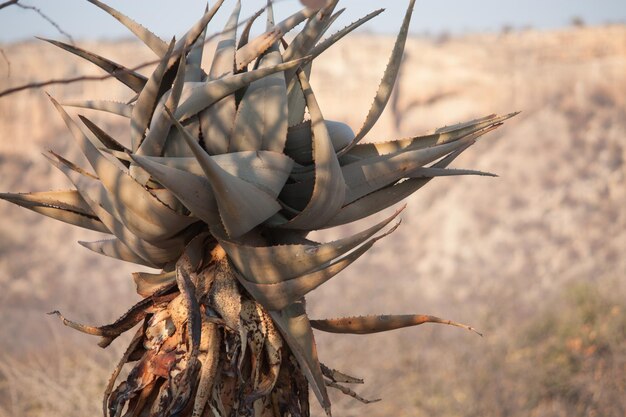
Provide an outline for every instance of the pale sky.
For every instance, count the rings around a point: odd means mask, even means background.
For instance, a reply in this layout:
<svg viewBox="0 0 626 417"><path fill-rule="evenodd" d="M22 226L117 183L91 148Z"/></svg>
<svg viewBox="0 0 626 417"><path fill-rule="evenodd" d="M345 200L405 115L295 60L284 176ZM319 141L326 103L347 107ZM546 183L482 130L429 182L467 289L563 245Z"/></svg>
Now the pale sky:
<svg viewBox="0 0 626 417"><path fill-rule="evenodd" d="M588 26L610 22L626 24L626 0L526 0L522 1L482 0L417 0L411 26L411 32L438 34L446 31L454 34L481 31L499 31L505 24L514 28L532 27L542 29L551 29L568 26L574 17L580 17ZM146 26L164 39L184 33L202 14L207 2L202 0L105 0L105 2ZM76 39L91 38L112 38L129 37L129 32L114 19L85 0L21 0L22 4L38 7L62 28ZM334 26L338 29L377 8L386 7L385 12L365 25L364 29L378 33L395 33L401 22L408 0L377 1L373 0L341 0L338 6L348 8ZM63 36L51 25L32 11L12 6L0 10L0 42L8 42L42 36L63 40ZM276 0L275 13L277 20L287 16L301 7L299 0ZM225 5L210 25L215 32L221 30L235 0L226 0ZM242 0L242 17L246 17L265 4L265 0Z"/></svg>

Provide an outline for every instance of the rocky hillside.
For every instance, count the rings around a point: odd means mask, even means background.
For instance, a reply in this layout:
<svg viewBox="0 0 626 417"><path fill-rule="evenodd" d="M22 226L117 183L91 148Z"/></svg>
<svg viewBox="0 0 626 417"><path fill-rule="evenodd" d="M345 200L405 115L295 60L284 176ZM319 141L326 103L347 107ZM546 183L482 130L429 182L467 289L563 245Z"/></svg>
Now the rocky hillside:
<svg viewBox="0 0 626 417"><path fill-rule="evenodd" d="M336 415L555 416L590 415L623 416L626 402L621 395L626 386L626 351L626 26L614 26L546 32L530 31L436 39L410 38L401 76L387 110L367 141L387 140L494 113L523 112L457 160L454 166L496 172L500 177L439 178L410 198L399 230L381 242L367 256L318 291L308 302L314 316L419 312L471 323L486 333L482 339L454 328L426 327L367 337L319 335L320 355L326 364L366 378L359 392L384 401L365 406L335 394ZM0 202L0 350L0 415L82 416L99 414L99 397L123 341L104 353L89 338L63 328L43 313L57 308L77 320L98 323L113 320L136 298L129 273L137 269L93 255L75 243L93 235ZM49 167L40 153L48 148L75 158L77 153L60 119L40 89L0 98L0 191L43 190L68 187L64 177ZM376 90L394 39L357 34L324 54L311 81L325 116L359 128ZM2 45L10 65L0 63L0 90L27 82L84 75L99 76L98 70L42 42ZM111 82L90 81L46 88L56 98L130 99L130 91ZM131 67L151 59L150 51L131 41L84 45ZM123 134L122 119L94 116L111 133ZM341 229L318 233L322 239L341 235Z"/></svg>

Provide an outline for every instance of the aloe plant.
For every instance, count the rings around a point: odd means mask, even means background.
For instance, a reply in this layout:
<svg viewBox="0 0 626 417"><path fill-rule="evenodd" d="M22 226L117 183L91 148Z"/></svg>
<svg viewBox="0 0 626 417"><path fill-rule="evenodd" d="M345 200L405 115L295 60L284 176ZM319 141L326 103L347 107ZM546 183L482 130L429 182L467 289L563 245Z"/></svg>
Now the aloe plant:
<svg viewBox="0 0 626 417"><path fill-rule="evenodd" d="M79 243L97 253L159 270L155 273L139 272L132 275L142 300L112 324L95 327L72 322L55 311L65 325L100 338L99 346L106 347L119 335L136 327L135 335L105 389L104 416L284 416L309 416L309 387L329 416L331 412L327 386L365 401L347 385L363 381L322 365L317 355L313 329L326 332L368 334L431 322L473 328L429 315L389 315L311 320L306 313L305 295L338 274L396 228L399 210L365 230L333 242L319 243L305 238L310 231L347 224L391 207L438 176L491 174L448 167L454 159L484 134L495 129L514 114L494 115L437 130L430 134L382 143L360 143L377 121L389 99L399 68L414 2L410 3L372 106L356 135L348 125L324 118L309 81L313 61L337 41L381 12L376 11L321 40L342 10L335 11L338 0L330 0L320 9L306 8L275 24L271 2L266 5L266 32L250 40L250 26L260 13L243 23L238 41L240 5L238 1L219 39L210 68L201 68L208 25L223 1L219 1L180 39L168 43L99 0L88 0L124 24L154 52L159 62L149 78L92 52L54 40L48 41L101 67L137 94L128 103L91 100L53 103L91 167L87 170L50 151L48 160L66 175L75 188L69 190L0 195L3 199L70 224L108 234L102 241ZM83 115L80 123L66 113L66 106L89 108L129 118L128 138L119 142ZM286 41L283 36L304 21L303 29ZM125 380L115 385L124 366L132 368Z"/></svg>

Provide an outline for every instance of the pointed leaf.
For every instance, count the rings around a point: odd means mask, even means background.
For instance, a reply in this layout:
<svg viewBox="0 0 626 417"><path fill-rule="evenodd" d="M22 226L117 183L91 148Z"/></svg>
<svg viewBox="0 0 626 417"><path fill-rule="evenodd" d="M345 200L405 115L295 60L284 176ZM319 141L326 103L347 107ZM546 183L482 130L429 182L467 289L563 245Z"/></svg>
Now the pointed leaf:
<svg viewBox="0 0 626 417"><path fill-rule="evenodd" d="M117 238L108 239L92 242L79 241L78 243L82 246L96 253L120 260L153 268L159 268L159 266L148 261L142 258L135 253Z"/></svg>
<svg viewBox="0 0 626 417"><path fill-rule="evenodd" d="M315 183L310 201L305 208L283 227L304 230L312 230L321 226L337 214L343 203L345 197L346 189L341 169L320 110L312 90L302 70L299 74L300 82L304 89L306 101L311 115L311 123L313 142L313 151L315 166Z"/></svg>
<svg viewBox="0 0 626 417"><path fill-rule="evenodd" d="M296 37L285 53L286 54L291 48L292 52L288 55L294 54L298 56L302 53L310 51L313 46L341 13L345 10L343 9L328 18L320 20L319 17L330 13L330 11L325 12L321 11L307 23L309 33L300 39ZM288 126L293 126L302 122L304 118L306 103L300 82L295 74L295 69L286 71L285 76L287 83L288 105L289 112L288 121ZM312 62L301 67L307 77L310 78L311 74ZM335 8L336 2L333 2L329 7ZM301 34L307 30L306 27Z"/></svg>
<svg viewBox="0 0 626 417"><path fill-rule="evenodd" d="M182 131L187 142L201 166L210 183L217 201L219 212L227 232L231 237L237 237L247 232L280 210L280 205L269 195L253 185L230 174L219 167L175 118L171 116L178 129Z"/></svg>
<svg viewBox="0 0 626 417"><path fill-rule="evenodd" d="M332 227L356 221L369 216L383 210L400 201L412 194L428 183L433 178L416 178L401 181L360 198L354 202L343 207L335 217L329 221L325 227ZM432 166L436 168L444 168L450 164L456 157L471 145L471 144L454 151Z"/></svg>
<svg viewBox="0 0 626 417"><path fill-rule="evenodd" d="M273 27L257 37L236 51L236 71L241 71L251 62L257 58L284 36L288 32L306 19L316 14L317 10L308 8L305 8L280 22Z"/></svg>
<svg viewBox="0 0 626 417"><path fill-rule="evenodd" d="M219 166L227 172L256 186L276 198L289 177L294 162L282 153L267 151L244 151L210 156ZM199 176L204 176L204 172L198 160L193 157L146 157L151 162L186 171ZM130 158L127 154L114 153L115 157Z"/></svg>
<svg viewBox="0 0 626 417"><path fill-rule="evenodd" d="M322 244L286 244L274 246L253 246L218 235L215 236L239 272L249 281L260 284L268 284L277 283L296 278L308 272L316 271L323 267L333 260L345 254L366 241L388 224L399 214L400 210L389 217L375 225L361 232L339 240Z"/></svg>
<svg viewBox="0 0 626 417"><path fill-rule="evenodd" d="M207 106L198 115L200 123L200 131L205 143L205 147L210 154L220 154L228 152L230 137L233 129L236 110L235 96L229 93L215 100L215 104ZM236 33L241 5L238 0L234 9L219 39L208 76L208 81L213 81L233 74L234 69Z"/></svg>
<svg viewBox="0 0 626 417"><path fill-rule="evenodd" d="M163 240L159 242L159 248L153 245L140 239L127 229L124 224L117 220L115 215L106 210L101 204L100 198L104 194L101 183L93 179L89 181L89 177L83 176L72 170L61 160L57 160L49 158L51 162L67 176L73 183L91 209L108 229L123 243L132 251L150 264L160 267L170 261L177 259L184 248L184 240L180 238L174 239L167 241Z"/></svg>
<svg viewBox="0 0 626 417"><path fill-rule="evenodd" d="M103 233L110 233L106 226L101 222L76 190L39 192L20 194L4 193L0 193L0 198L33 211L63 222Z"/></svg>
<svg viewBox="0 0 626 417"><path fill-rule="evenodd" d="M501 116L491 115L478 119L467 122L440 128L431 133L410 138L384 142L375 142L364 144L358 144L347 153L344 157L349 157L366 158L374 156L383 155L401 151L415 150L451 142L461 139L469 135L474 134L484 129L489 129L497 125L514 116L519 113L512 113Z"/></svg>
<svg viewBox="0 0 626 417"><path fill-rule="evenodd" d="M478 332L473 328L469 326L437 317L428 315L372 315L368 316L348 317L344 318L320 320L311 320L312 327L318 330L334 333L355 334L369 334L394 330L406 327L415 326L427 323L434 323L450 325L473 331L482 336L482 334Z"/></svg>
<svg viewBox="0 0 626 417"><path fill-rule="evenodd" d="M295 278L273 284L258 284L248 280L241 275L237 275L240 284L262 305L269 310L280 310L295 302L329 280L355 261L362 255L369 250L380 237L370 240L344 257L320 269Z"/></svg>
<svg viewBox="0 0 626 417"><path fill-rule="evenodd" d="M250 84L241 101L236 117L229 150L233 152L244 150L267 150L279 152L283 151L287 135L287 95L284 72L276 72ZM261 58L259 68L269 68L282 63L281 55L277 49L271 50Z"/></svg>
<svg viewBox="0 0 626 417"><path fill-rule="evenodd" d="M365 120L361 128L352 142L345 148L339 152L339 156L342 156L367 135L370 130L375 124L382 113L391 95L395 81L400 69L403 53L415 0L410 0L400 31L398 35L386 69L371 107Z"/></svg>
<svg viewBox="0 0 626 417"><path fill-rule="evenodd" d="M475 141L475 137L470 136L461 140L428 148L391 154L364 159L342 167L342 172L346 182L347 190L344 204L348 204L362 197L408 176L411 172L452 152L466 145Z"/></svg>
<svg viewBox="0 0 626 417"><path fill-rule="evenodd" d="M238 24L241 7L241 1L237 0L237 1L222 33L218 42L209 73L209 79L214 80L228 74L232 74L234 70L235 60L234 62L236 43L236 31Z"/></svg>
<svg viewBox="0 0 626 417"><path fill-rule="evenodd" d="M81 130L60 105L55 100L51 98L79 146L96 172L102 184L108 192L111 200L127 228L142 239L152 241L166 239L176 234L193 223L195 219L179 214L169 208L125 172L123 165L118 166L101 154L97 148L102 146L101 142L96 146Z"/></svg>
<svg viewBox="0 0 626 417"><path fill-rule="evenodd" d="M328 27L328 22L332 17L332 13L339 0L332 0L323 9L317 12L314 16L310 17L302 30L296 35L282 55L283 61L288 61L306 56ZM293 69L285 73L285 78L288 82L296 75L296 70Z"/></svg>
<svg viewBox="0 0 626 417"><path fill-rule="evenodd" d="M378 15L386 9L378 9L361 18L340 30L321 42L317 45L311 50L311 54L313 57L317 57L331 46L336 43L346 35L350 33L365 23Z"/></svg>
<svg viewBox="0 0 626 417"><path fill-rule="evenodd" d="M112 113L124 117L131 118L133 106L125 103L103 100L70 100L62 103L63 106L70 107L77 107L84 108Z"/></svg>
<svg viewBox="0 0 626 417"><path fill-rule="evenodd" d="M247 279L238 273L236 275L239 281L254 298L257 301L269 310L282 310L329 280L355 261L373 246L375 242L391 233L397 228L396 224L391 230L380 236L371 239L344 257L326 266L301 276L276 283L266 284L258 284Z"/></svg>
<svg viewBox="0 0 626 417"><path fill-rule="evenodd" d="M162 155L167 136L172 126L171 121L164 111L164 106L173 111L177 108L182 92L185 79L186 67L186 60L181 58L178 68L175 80L171 90L164 94L160 101L161 105L157 106L151 119L150 126L148 133L136 152L137 155L156 156Z"/></svg>
<svg viewBox="0 0 626 417"><path fill-rule="evenodd" d="M204 49L204 45L206 38L206 27L193 45L187 57L186 73L184 78L185 82L201 82L206 75L201 67Z"/></svg>
<svg viewBox="0 0 626 417"><path fill-rule="evenodd" d="M72 173L74 180L79 182L84 189L89 189L93 194L101 207L121 222L121 217L117 211L106 189L96 176L92 175L75 164L52 151L48 151L48 154L43 154L43 156L57 168L62 170L65 174L65 170L73 171ZM84 193L81 190L77 190L82 198ZM85 203L91 208L91 204L85 199ZM63 169L59 168L61 164ZM95 216L97 214L92 210Z"/></svg>
<svg viewBox="0 0 626 417"><path fill-rule="evenodd" d="M164 75L168 69L168 65L175 41L172 41L167 52L154 71L146 84L145 88L140 92L136 103L133 108L131 119L131 143L133 151L137 151L144 138L151 119L159 99L159 93L161 89L161 85L164 80Z"/></svg>
<svg viewBox="0 0 626 417"><path fill-rule="evenodd" d="M268 68L264 68L239 74L231 75L212 81L205 83L199 83L183 92L183 97L181 97L181 102L175 114L177 119L184 120L192 116L215 103L222 98L231 94L237 90L257 80L277 72L285 70L299 65L309 58L302 59L281 64Z"/></svg>
<svg viewBox="0 0 626 417"><path fill-rule="evenodd" d="M187 56L187 66L185 76L185 82L201 82L206 75L202 69L202 57L204 54L204 44L206 37L206 28L200 35Z"/></svg>
<svg viewBox="0 0 626 417"><path fill-rule="evenodd" d="M133 155L133 160L144 169L157 181L171 191L194 216L202 220L209 225L220 224L220 218L217 207L217 203L211 186L209 182L205 177L196 175L189 172L173 168L154 162L147 158L137 155Z"/></svg>
<svg viewBox="0 0 626 417"><path fill-rule="evenodd" d="M81 48L58 41L44 38L37 38L50 43L56 46L91 62L101 68L137 93L139 93L144 87L147 81L146 77L132 70L103 57L85 50Z"/></svg>
<svg viewBox="0 0 626 417"><path fill-rule="evenodd" d="M237 45L237 49L240 49L245 46L248 42L250 33L252 26L256 20L264 11L266 8L268 11L268 17L272 7L271 2L268 2L268 6L261 8L255 12L255 14L248 18L240 36L239 41Z"/></svg>
<svg viewBox="0 0 626 417"><path fill-rule="evenodd" d="M314 393L321 405L326 411L327 415L330 415L330 401L325 387L323 375L320 368L314 336L307 316L304 307L304 301L294 304L279 312L271 311L270 315L296 358Z"/></svg>
<svg viewBox="0 0 626 417"><path fill-rule="evenodd" d="M108 150L116 151L124 153L130 152L130 150L121 144L90 120L86 116L79 115L79 117L85 125Z"/></svg>
<svg viewBox="0 0 626 417"><path fill-rule="evenodd" d="M173 50L178 53L181 51L188 50L195 44L197 45L202 52L204 40L203 40L206 28L209 23L222 5L224 0L218 0L210 10L208 8L208 3L202 18L194 24L176 44ZM197 61L198 67L200 66L202 54L199 54L200 61ZM202 39L201 43L197 42ZM197 55L194 59L198 59Z"/></svg>
<svg viewBox="0 0 626 417"><path fill-rule="evenodd" d="M112 16L125 26L150 48L160 58L164 57L168 49L168 44L148 30L123 14L98 0L87 0Z"/></svg>

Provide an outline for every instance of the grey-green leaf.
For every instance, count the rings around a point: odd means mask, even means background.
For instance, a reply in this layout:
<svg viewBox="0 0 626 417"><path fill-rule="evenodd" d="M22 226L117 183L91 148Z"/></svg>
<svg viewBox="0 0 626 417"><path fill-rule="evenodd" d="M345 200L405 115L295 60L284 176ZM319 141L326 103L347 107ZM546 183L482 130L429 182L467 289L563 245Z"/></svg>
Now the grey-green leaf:
<svg viewBox="0 0 626 417"><path fill-rule="evenodd" d="M311 125L313 141L313 151L315 167L315 183L310 200L304 209L282 227L286 228L312 230L320 227L337 214L342 205L345 198L346 188L340 166L330 138L322 115L312 90L304 73L300 70L299 77L311 116Z"/></svg>
<svg viewBox="0 0 626 417"><path fill-rule="evenodd" d="M166 54L159 63L146 84L145 88L140 92L136 103L133 108L131 119L131 130L130 137L133 151L137 151L145 136L147 128L148 128L159 99L159 93L161 89L161 85L164 80L164 75L168 69L168 65L174 45L173 39Z"/></svg>
<svg viewBox="0 0 626 417"><path fill-rule="evenodd" d="M227 233L234 238L242 235L261 223L280 210L280 206L273 197L253 185L230 174L217 165L177 120L172 118L178 129L182 131L187 142L201 166L210 183L217 201L220 215Z"/></svg>
<svg viewBox="0 0 626 417"><path fill-rule="evenodd" d="M78 242L80 245L92 251L105 256L124 261L153 268L159 268L159 266L144 259L136 254L117 238L111 238L113 239L108 239L91 242L81 241Z"/></svg>
<svg viewBox="0 0 626 417"><path fill-rule="evenodd" d="M230 147L231 152L247 150L268 150L278 152L283 152L287 135L287 95L284 72L277 72L250 83L241 101L236 117ZM271 50L261 58L259 68L269 68L282 63L281 55L277 49Z"/></svg>
<svg viewBox="0 0 626 417"><path fill-rule="evenodd" d="M62 105L68 107L75 107L84 108L106 112L129 118L132 116L132 112L133 106L125 103L103 100L69 100L63 102Z"/></svg>
<svg viewBox="0 0 626 417"><path fill-rule="evenodd" d="M237 273L238 280L256 300L269 310L280 310L295 302L329 280L355 261L373 246L376 241L387 235L395 230L396 226L386 233L380 236L371 239L344 257L329 264L328 265L298 277L275 283L261 284L251 281Z"/></svg>
<svg viewBox="0 0 626 417"><path fill-rule="evenodd" d="M91 3L102 9L116 19L125 26L141 40L161 59L166 53L168 49L168 44L141 25L126 16L115 9L105 4L98 0L87 0Z"/></svg>
<svg viewBox="0 0 626 417"><path fill-rule="evenodd" d="M351 144L342 150L339 154L340 156L348 151L362 139L363 139L375 124L382 113L391 95L395 81L400 69L404 48L408 34L408 30L415 0L410 0L400 31L397 37L386 69L371 107L362 126Z"/></svg>
<svg viewBox="0 0 626 417"><path fill-rule="evenodd" d="M217 203L211 186L208 180L203 176L199 176L189 172L157 163L148 158L137 155L133 155L133 160L149 173L157 181L171 191L194 216L202 220L209 225L220 224L220 218L217 207Z"/></svg>
<svg viewBox="0 0 626 417"><path fill-rule="evenodd" d="M308 165L313 162L311 121L308 121L289 127L284 152L292 158L299 164ZM346 124L338 121L324 120L334 150L338 151L346 146L351 142L355 135L351 128Z"/></svg>
<svg viewBox="0 0 626 417"><path fill-rule="evenodd" d="M0 198L38 213L66 223L92 230L104 233L111 233L93 212L88 205L76 190L65 190L61 191L36 192L19 194L9 193L0 193Z"/></svg>
<svg viewBox="0 0 626 417"><path fill-rule="evenodd" d="M492 127L496 126L519 113L516 112L500 116L493 114L485 117L470 121L440 128L430 133L409 138L385 142L375 142L363 144L359 144L352 148L343 158L365 158L399 152L420 149L451 142L458 140L486 129L490 131Z"/></svg>
<svg viewBox="0 0 626 417"><path fill-rule="evenodd" d="M336 216L327 223L325 227L332 227L356 221L369 216L387 208L397 203L410 195L428 183L433 178L412 178L395 183L363 197L343 207ZM458 149L436 163L432 167L439 168L444 168L450 164L456 157L471 145L470 144Z"/></svg>
<svg viewBox="0 0 626 417"><path fill-rule="evenodd" d="M330 417L330 403L324 382L324 380L319 361L314 337L311 326L304 307L304 301L300 301L289 306L285 309L279 312L271 311L270 315L296 358L312 389L316 397L326 412Z"/></svg>
<svg viewBox="0 0 626 417"><path fill-rule="evenodd" d="M223 170L258 187L272 196L277 197L290 175L293 164L293 160L281 153L268 151L244 151L210 156ZM192 157L146 157L152 162L192 173L201 176L205 176L202 167L196 158Z"/></svg>
<svg viewBox="0 0 626 417"><path fill-rule="evenodd" d="M111 200L124 223L131 231L143 239L150 241L158 241L174 236L196 220L179 214L169 208L142 186L130 177L121 163L115 164L116 160L109 160L97 149L102 147L102 143L93 142L88 138L58 103L51 98L79 146L96 172L102 184L108 192Z"/></svg>
<svg viewBox="0 0 626 417"><path fill-rule="evenodd" d="M204 83L194 83L194 86L183 91L183 97L181 97L181 102L175 114L177 119L184 120L192 116L215 103L219 100L231 94L240 88L244 87L253 82L276 72L285 70L299 65L309 58L302 59L281 64L268 68L264 68L238 74L225 76L216 80Z"/></svg>
<svg viewBox="0 0 626 417"><path fill-rule="evenodd" d="M311 243L307 244L288 244L269 246L250 245L245 242L229 239L225 236L216 236L221 245L227 253L230 260L247 280L259 284L274 284L296 278L307 273L316 271L325 266L333 260L345 254L366 241L397 217L399 210L391 216L371 227L348 237L335 241L322 244Z"/></svg>
<svg viewBox="0 0 626 417"><path fill-rule="evenodd" d="M86 60L91 62L101 68L137 93L139 93L144 87L147 81L146 77L132 70L103 57L73 45L71 45L58 41L42 38L38 38L54 45L78 56Z"/></svg>

